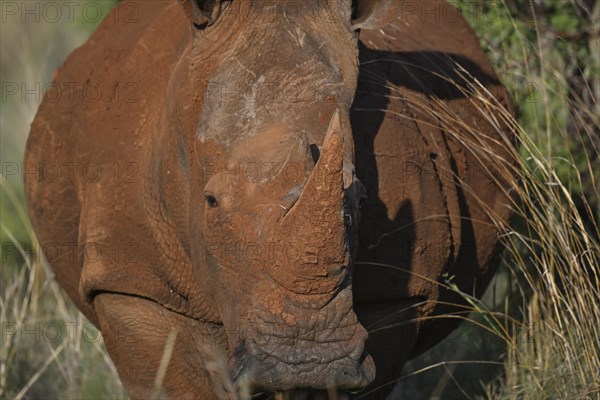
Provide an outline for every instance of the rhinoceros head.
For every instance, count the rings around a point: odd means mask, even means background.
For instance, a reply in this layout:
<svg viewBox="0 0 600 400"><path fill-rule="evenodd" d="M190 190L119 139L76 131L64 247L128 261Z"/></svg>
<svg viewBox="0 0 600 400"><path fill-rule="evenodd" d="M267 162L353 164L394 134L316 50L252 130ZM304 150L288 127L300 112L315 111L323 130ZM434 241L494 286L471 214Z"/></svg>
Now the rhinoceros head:
<svg viewBox="0 0 600 400"><path fill-rule="evenodd" d="M211 71L203 86L202 110L194 133L196 165L195 189L191 190L191 255L204 292L212 299L228 335L230 372L237 383L254 391L334 387L354 390L368 385L375 376L374 361L363 351L367 334L354 313L352 302L352 262L355 251L359 204L366 192L353 173L353 145L349 114L356 87L358 68L357 29L383 26L396 14L390 10L394 2L335 0L307 2L239 3L181 0L185 10L196 29L191 51L196 71ZM229 11L237 4L236 12Z"/></svg>
<svg viewBox="0 0 600 400"><path fill-rule="evenodd" d="M369 383L374 372L372 362L362 351L367 332L358 322L352 309L351 268L354 221L358 220L358 198L346 195L343 183L343 141L338 118L335 114L315 165L306 134L293 139L293 135L285 135L288 127L276 127L246 141L244 146L233 151L226 167L229 174L215 173L204 186L205 203L196 254L203 276L212 276L220 313L229 334L229 341L234 351L231 366L236 379L249 383L256 390L335 385L348 388L360 387ZM248 175L237 175L236 169L250 166L257 169L265 163L272 168L262 180L256 181ZM268 156L275 148L278 153Z"/></svg>

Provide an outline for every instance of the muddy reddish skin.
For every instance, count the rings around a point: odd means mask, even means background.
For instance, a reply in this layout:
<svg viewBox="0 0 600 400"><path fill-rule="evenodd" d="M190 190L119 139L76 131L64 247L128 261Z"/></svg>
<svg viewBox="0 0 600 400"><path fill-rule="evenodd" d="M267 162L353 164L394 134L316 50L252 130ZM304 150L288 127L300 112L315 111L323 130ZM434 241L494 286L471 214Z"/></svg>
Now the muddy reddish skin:
<svg viewBox="0 0 600 400"><path fill-rule="evenodd" d="M461 289L481 295L497 265L497 232L487 213L508 221L506 190L511 183L485 172L494 160L478 158L461 143L482 140L500 156L509 159L509 145L489 123L472 97L443 82L447 76L466 86L452 71L453 62L459 63L508 109L507 95L466 22L449 5L438 1L436 17L399 1L358 1L352 21L350 0L294 3L293 15L283 1L257 19L240 18L253 7L244 1L234 2L237 12L220 7L220 1L122 2L83 46L73 52L55 75L55 84L74 90L57 98L49 93L39 108L28 140L25 161L26 174L26 190L31 219L43 248L59 245L66 248L50 261L58 280L81 311L101 329L108 350L131 397L149 397L167 338L174 328L178 335L162 389L168 398L228 398L232 385L248 385L253 392L335 387L351 390L370 384L369 391L399 376L405 360L435 344L455 327L456 319L424 322L429 317L459 310L442 304L463 300L437 285L447 273ZM467 125L478 130L477 138L431 115L442 109L433 96ZM260 177L245 174L234 168L262 165ZM61 165L63 173L48 179L43 167ZM393 385L388 385L364 398L384 398ZM87 81L99 89L99 97L82 91ZM246 101L261 86L270 88L269 94ZM289 99L300 88L308 88L309 95ZM396 86L401 93L391 93L386 81ZM135 21L124 16L135 8ZM413 318L422 322L398 324ZM291 398L305 390L287 393Z"/></svg>

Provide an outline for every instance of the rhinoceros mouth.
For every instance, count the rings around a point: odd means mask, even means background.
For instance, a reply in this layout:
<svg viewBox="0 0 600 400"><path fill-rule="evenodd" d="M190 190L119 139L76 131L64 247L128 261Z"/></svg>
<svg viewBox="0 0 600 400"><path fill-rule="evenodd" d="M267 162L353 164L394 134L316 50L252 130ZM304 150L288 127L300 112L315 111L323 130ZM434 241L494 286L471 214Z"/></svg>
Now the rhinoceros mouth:
<svg viewBox="0 0 600 400"><path fill-rule="evenodd" d="M267 330L254 327L247 335L232 362L234 378L237 384L253 392L285 390L300 388L325 389L333 387L337 389L358 390L373 382L375 371L373 360L365 351L365 342L368 336L366 331L356 318L352 310L348 316L342 317L341 324L300 329L283 325L277 330L271 324Z"/></svg>
<svg viewBox="0 0 600 400"><path fill-rule="evenodd" d="M236 384L241 391L253 394L265 392L274 392L281 391L288 394L311 392L318 393L324 390L347 391L359 391L369 385L374 379L375 375L374 364L371 357L364 353L357 361L350 358L337 360L333 362L322 364L309 363L301 364L282 363L272 359L259 359L251 358L247 359L235 380Z"/></svg>

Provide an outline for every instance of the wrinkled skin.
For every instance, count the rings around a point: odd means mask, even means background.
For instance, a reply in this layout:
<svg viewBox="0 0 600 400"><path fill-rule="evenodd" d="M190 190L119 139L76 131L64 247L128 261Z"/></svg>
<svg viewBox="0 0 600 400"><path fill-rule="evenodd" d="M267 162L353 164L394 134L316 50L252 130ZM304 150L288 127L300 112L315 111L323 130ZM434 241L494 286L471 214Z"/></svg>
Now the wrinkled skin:
<svg viewBox="0 0 600 400"><path fill-rule="evenodd" d="M368 386L365 398L386 398L405 361L439 341L455 327L455 320L426 319L460 310L446 305L464 300L439 285L449 273L460 288L477 296L483 292L497 264L497 233L488 213L503 221L509 219L506 190L511 185L481 166L495 162L465 148L464 142L475 139L488 143L500 158L509 159L510 135L493 128L469 95L442 81L450 76L463 88L468 84L453 73L453 61L461 65L508 109L507 96L464 19L442 1L445 18L430 21L416 13L401 13L402 1L355 1L336 0L269 5L268 12L256 13L256 3L183 0L176 2L141 2L133 24L121 15L134 3L125 1L56 73L55 83L80 82L73 95L44 100L33 123L25 158L27 198L32 222L43 248L57 243L75 248L49 260L62 286L81 311L101 329L109 353L131 397L148 398L170 333L177 335L161 390L167 398L231 398L237 389L252 393L284 391L286 397L323 396L327 389L352 392ZM473 138L432 116L435 96L469 126L476 126L481 136ZM87 99L81 87L91 80L103 93L98 102ZM50 179L42 172L47 165L62 165L64 173ZM388 81L402 93L392 93ZM239 17L254 12L255 18Z"/></svg>

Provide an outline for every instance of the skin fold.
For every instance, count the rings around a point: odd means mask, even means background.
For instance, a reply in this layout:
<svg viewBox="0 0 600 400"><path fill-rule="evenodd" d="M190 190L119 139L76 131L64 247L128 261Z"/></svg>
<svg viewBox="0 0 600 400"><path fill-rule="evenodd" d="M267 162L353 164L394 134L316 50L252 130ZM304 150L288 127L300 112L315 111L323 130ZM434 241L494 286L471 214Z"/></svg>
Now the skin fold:
<svg viewBox="0 0 600 400"><path fill-rule="evenodd" d="M158 389L166 398L213 399L234 398L236 390L251 394L279 392L280 398L321 398L332 391L351 398L361 388L364 399L385 399L406 360L434 345L456 327L457 319L432 318L459 311L464 299L440 285L448 275L465 292L480 297L498 265L498 230L490 218L507 222L510 181L492 168L501 161L509 163L514 138L508 127L491 123L500 111L482 108L483 102L468 87L476 78L498 104L510 112L508 96L465 20L446 2L431 2L444 17L428 17L401 0L361 1L270 2L267 6L245 1L156 1L138 3L135 23L119 17L134 1L125 0L106 19L86 43L74 51L55 75L54 84L73 87L72 96L45 97L33 122L25 156L25 186L31 219L42 248L58 245L70 249L49 260L59 282L83 314L101 330L108 351L131 398L147 398ZM174 337L172 353L160 388L156 389L156 377L169 337ZM495 154L473 151L467 143L478 143ZM95 84L101 94L92 100L85 87ZM49 177L43 170L58 165L63 173ZM449 122L434 113L441 110L454 117ZM466 78L456 72L458 64L467 72Z"/></svg>

